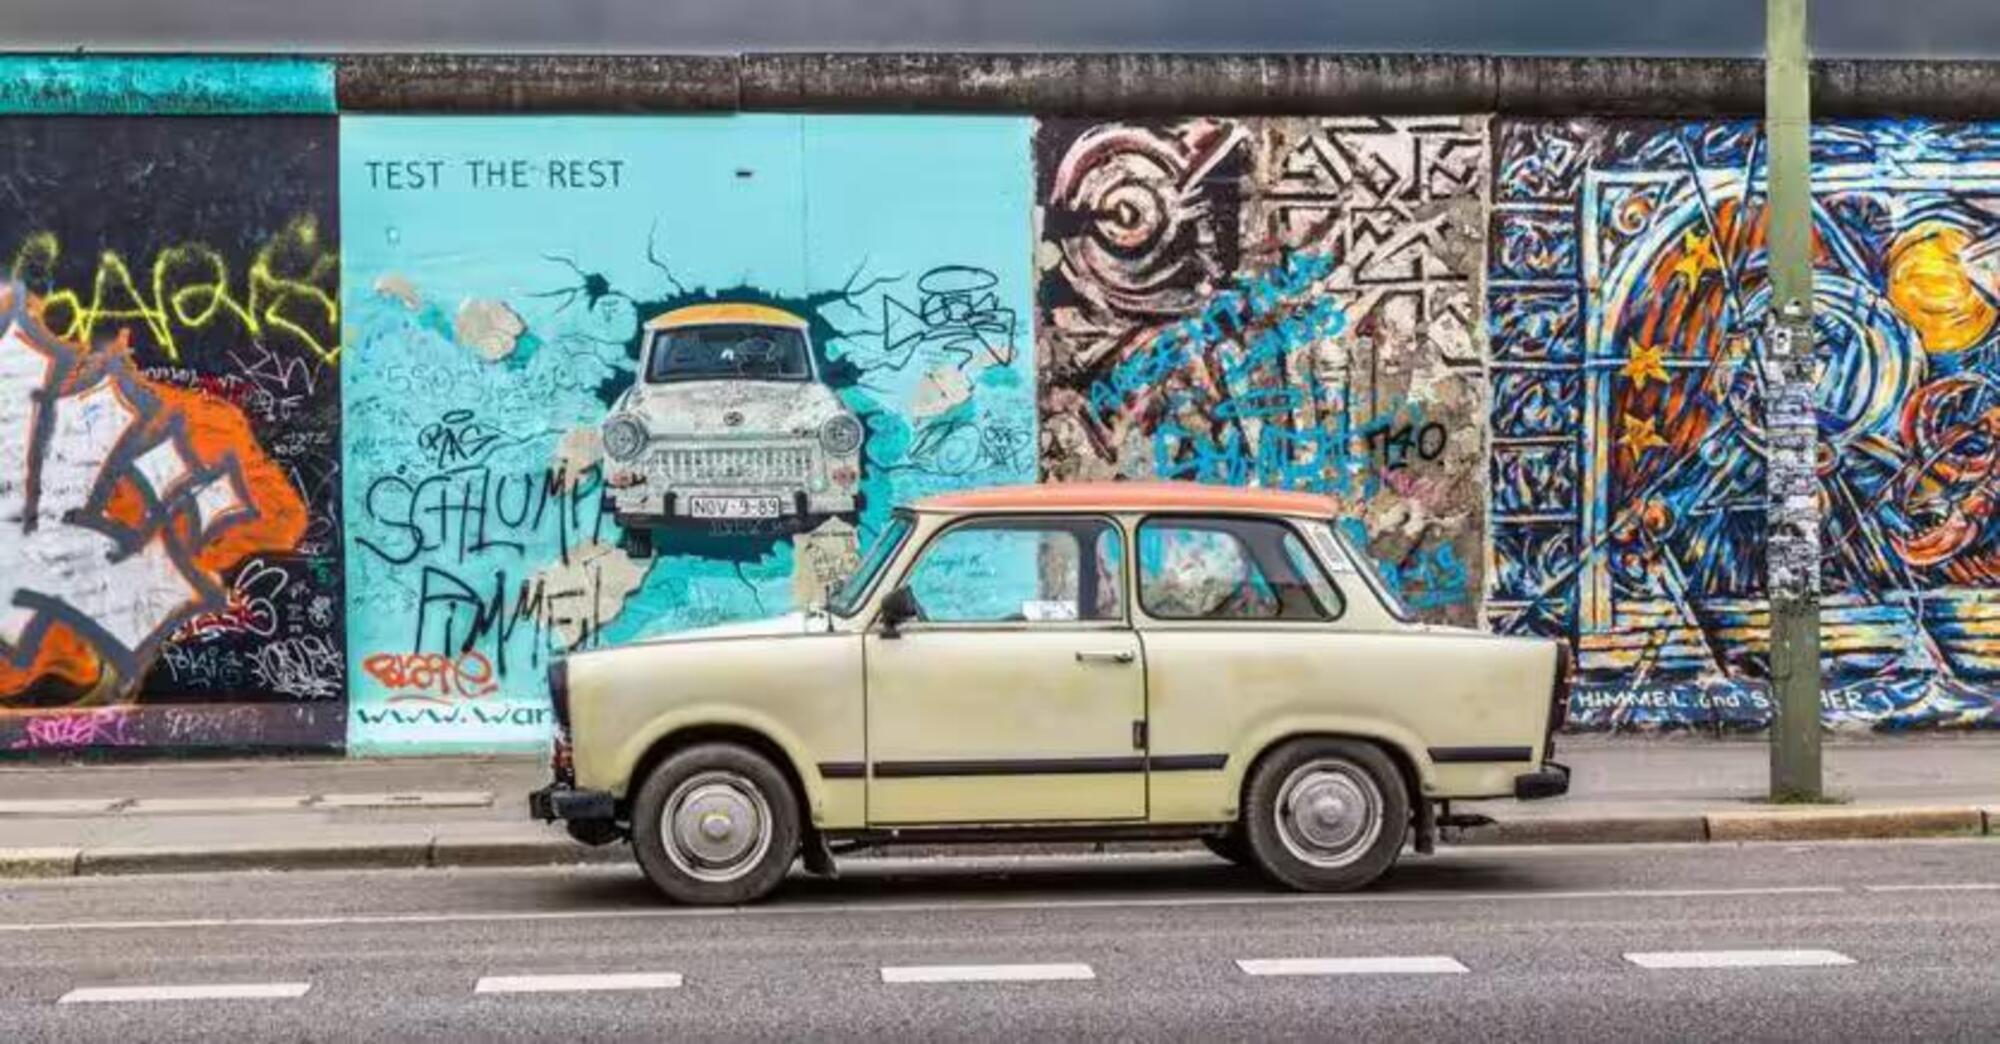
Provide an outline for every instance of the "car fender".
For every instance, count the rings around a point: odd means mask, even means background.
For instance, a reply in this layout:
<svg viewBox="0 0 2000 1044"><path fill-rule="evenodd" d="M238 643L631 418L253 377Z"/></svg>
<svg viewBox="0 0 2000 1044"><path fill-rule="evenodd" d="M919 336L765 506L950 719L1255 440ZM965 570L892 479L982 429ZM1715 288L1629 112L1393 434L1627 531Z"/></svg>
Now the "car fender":
<svg viewBox="0 0 2000 1044"><path fill-rule="evenodd" d="M803 414L808 414L821 423L835 415L842 414L852 415L853 411L844 403L835 389L821 382L815 381L803 385L797 393L796 409Z"/></svg>
<svg viewBox="0 0 2000 1044"><path fill-rule="evenodd" d="M1398 724L1377 719L1313 713L1285 715L1265 721L1249 732L1230 754L1225 774L1226 784L1233 804L1241 793L1251 767L1263 753L1290 737L1317 735L1353 737L1394 748L1416 773L1418 793L1411 795L1413 801L1420 799L1435 783L1434 772L1423 742L1414 732Z"/></svg>
<svg viewBox="0 0 2000 1044"><path fill-rule="evenodd" d="M811 753L798 736L771 717L754 710L717 703L703 703L676 708L651 720L619 746L614 764L609 766L611 778L621 782L614 792L629 798L641 782L632 778L633 770L653 747L672 734L688 729L722 727L739 728L759 734L773 743L791 763L789 767L804 789L803 798L810 818L818 819L825 804L824 784Z"/></svg>

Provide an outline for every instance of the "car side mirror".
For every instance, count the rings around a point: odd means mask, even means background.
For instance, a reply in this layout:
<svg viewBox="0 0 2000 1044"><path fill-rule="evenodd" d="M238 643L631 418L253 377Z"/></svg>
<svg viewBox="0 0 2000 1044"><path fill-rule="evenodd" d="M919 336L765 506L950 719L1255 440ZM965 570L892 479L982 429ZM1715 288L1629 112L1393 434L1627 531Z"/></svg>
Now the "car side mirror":
<svg viewBox="0 0 2000 1044"><path fill-rule="evenodd" d="M898 637L901 624L918 617L918 603L912 591L906 586L897 586L883 598L878 617L883 637L888 638Z"/></svg>

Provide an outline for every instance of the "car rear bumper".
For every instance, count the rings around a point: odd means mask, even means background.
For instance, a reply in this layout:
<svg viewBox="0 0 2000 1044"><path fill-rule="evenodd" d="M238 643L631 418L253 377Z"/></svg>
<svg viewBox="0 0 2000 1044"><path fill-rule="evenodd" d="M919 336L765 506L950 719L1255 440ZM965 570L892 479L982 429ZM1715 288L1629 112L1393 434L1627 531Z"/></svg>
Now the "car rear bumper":
<svg viewBox="0 0 2000 1044"><path fill-rule="evenodd" d="M580 789L558 783L531 792L528 796L529 813L532 818L545 821L610 820L616 817L616 801L612 794L606 791Z"/></svg>
<svg viewBox="0 0 2000 1044"><path fill-rule="evenodd" d="M1514 796L1521 800L1536 800L1561 796L1569 792L1570 770L1566 765L1554 762L1545 762L1542 767L1532 772L1517 776L1514 781Z"/></svg>

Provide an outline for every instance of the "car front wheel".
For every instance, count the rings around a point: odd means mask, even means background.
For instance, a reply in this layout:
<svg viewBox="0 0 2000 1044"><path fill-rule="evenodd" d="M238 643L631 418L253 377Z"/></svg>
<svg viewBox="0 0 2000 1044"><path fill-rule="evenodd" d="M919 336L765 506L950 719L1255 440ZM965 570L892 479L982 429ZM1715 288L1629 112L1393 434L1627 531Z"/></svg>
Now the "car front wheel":
<svg viewBox="0 0 2000 1044"><path fill-rule="evenodd" d="M673 901L693 905L731 905L754 901L769 894L782 880L799 853L801 830L798 802L782 772L760 753L732 744L711 743L693 746L671 755L653 770L633 804L632 829L637 860L652 883Z"/></svg>
<svg viewBox="0 0 2000 1044"><path fill-rule="evenodd" d="M1364 887L1392 867L1404 842L1409 820L1409 800L1400 773L1381 749L1365 742L1334 739L1304 739L1285 744L1259 761L1247 788L1243 811L1243 831L1258 867L1276 883L1301 891L1344 891Z"/></svg>

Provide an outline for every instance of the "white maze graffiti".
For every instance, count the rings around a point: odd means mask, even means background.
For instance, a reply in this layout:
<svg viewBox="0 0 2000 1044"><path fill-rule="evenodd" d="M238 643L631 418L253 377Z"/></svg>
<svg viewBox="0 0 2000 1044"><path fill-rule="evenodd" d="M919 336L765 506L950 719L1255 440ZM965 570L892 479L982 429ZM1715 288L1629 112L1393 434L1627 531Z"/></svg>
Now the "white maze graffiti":
<svg viewBox="0 0 2000 1044"><path fill-rule="evenodd" d="M217 601L221 592L188 561L190 553L167 524L179 510L193 509L199 543L248 512L238 481L227 470L198 475L176 430L143 441L134 430L149 413L153 397L132 375L124 358L115 354L87 362L16 311L0 334L0 389L25 391L0 401L0 556L7 565L0 586L0 645L19 664L31 659L43 633L58 620L94 639L100 656L126 679L134 679L154 644L187 614ZM112 523L103 508L121 477L132 477L145 498L145 512L135 526ZM94 380L75 382L72 375L83 365L97 365ZM61 391L74 383L85 383L81 390Z"/></svg>

